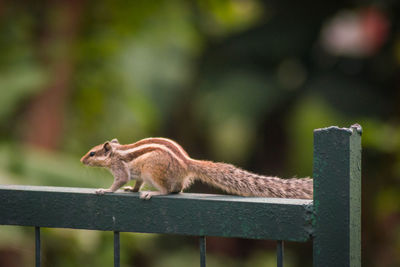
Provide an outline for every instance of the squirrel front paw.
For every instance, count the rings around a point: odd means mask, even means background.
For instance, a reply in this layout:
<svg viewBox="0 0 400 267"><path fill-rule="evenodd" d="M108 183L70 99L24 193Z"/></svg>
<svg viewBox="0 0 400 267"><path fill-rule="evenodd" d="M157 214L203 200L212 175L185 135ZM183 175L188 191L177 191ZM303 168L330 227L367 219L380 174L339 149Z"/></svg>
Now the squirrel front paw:
<svg viewBox="0 0 400 267"><path fill-rule="evenodd" d="M105 195L103 194L107 193L112 191L109 189L105 189L102 188L98 189L94 192L99 195Z"/></svg>
<svg viewBox="0 0 400 267"><path fill-rule="evenodd" d="M126 192L138 192L136 191L135 191L133 187L131 186L126 186L124 188L123 186L123 190Z"/></svg>

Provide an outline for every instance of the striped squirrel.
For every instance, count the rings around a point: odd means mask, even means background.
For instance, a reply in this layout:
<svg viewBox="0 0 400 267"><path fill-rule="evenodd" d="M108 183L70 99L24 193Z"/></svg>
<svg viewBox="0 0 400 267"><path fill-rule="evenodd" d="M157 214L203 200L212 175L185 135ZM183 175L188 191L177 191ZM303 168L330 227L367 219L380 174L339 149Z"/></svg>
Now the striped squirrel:
<svg viewBox="0 0 400 267"><path fill-rule="evenodd" d="M95 194L102 194L116 191L130 180L137 180L134 187L125 187L126 191L138 192L142 186L144 182L153 186L160 191L140 191L140 198L149 199L153 196L180 192L191 184L194 180L198 179L205 183L221 189L228 193L243 196L275 197L312 199L313 193L313 181L309 178L301 178L283 179L276 177L263 176L252 173L229 164L216 162L192 159L181 146L172 140L164 138L146 138L132 144L120 145L117 139L95 146L80 159L84 165L104 167L110 170L114 177L114 181L109 189L97 189Z"/></svg>

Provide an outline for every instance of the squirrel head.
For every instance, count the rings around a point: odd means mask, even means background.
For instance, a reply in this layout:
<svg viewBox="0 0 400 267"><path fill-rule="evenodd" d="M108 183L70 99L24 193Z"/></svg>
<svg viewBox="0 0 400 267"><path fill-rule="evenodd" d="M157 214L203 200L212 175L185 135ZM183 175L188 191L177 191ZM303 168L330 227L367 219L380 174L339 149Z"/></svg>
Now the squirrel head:
<svg viewBox="0 0 400 267"><path fill-rule="evenodd" d="M90 166L106 167L110 165L111 157L115 148L119 143L117 139L114 139L110 141L107 141L103 144L98 145L89 150L80 160L83 164Z"/></svg>

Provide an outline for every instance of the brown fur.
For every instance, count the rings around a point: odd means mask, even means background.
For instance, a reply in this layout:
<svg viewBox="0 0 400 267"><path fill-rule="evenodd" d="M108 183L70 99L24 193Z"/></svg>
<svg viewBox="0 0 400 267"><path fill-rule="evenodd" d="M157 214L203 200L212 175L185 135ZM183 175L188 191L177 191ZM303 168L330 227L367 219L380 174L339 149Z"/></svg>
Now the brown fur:
<svg viewBox="0 0 400 267"><path fill-rule="evenodd" d="M175 193L180 192L187 187L196 179L221 189L231 194L246 196L298 198L312 199L313 193L313 181L309 178L295 179L297 178L287 179L258 175L241 169L230 164L191 159L181 146L172 140L161 138L148 138L129 145L120 145L116 139L94 147L86 155L81 158L81 162L87 165L108 168L114 176L114 182L109 189L98 189L96 193L114 192L130 180L138 180L132 191L138 192L143 182L153 185L159 192L141 192L141 198L148 199L153 195Z"/></svg>

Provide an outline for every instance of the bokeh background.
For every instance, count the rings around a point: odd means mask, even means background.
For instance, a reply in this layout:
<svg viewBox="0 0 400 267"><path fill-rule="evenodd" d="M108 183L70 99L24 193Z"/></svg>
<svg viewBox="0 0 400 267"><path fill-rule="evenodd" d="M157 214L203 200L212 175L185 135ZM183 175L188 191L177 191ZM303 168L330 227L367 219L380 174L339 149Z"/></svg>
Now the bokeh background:
<svg viewBox="0 0 400 267"><path fill-rule="evenodd" d="M258 173L288 177L312 176L312 129L333 125L348 126L358 121L363 127L362 218L362 257L364 266L400 266L400 5L398 1L276 0L168 0L150 1L104 0L16 1L0 1L0 183L81 187L108 187L113 179L106 171L83 167L78 160L92 146L117 137L121 143L131 143L144 137L161 136L175 139L195 158L229 162ZM113 254L112 232L104 232L58 229L43 229L43 266L111 266ZM124 233L121 237L122 266L197 266L199 257L196 238L176 236ZM275 242L217 238L207 240L207 258L209 266L275 266ZM34 230L30 228L0 226L0 266L34 266ZM288 243L285 249L285 266L312 266L312 244ZM189 191L216 192L200 184L196 184Z"/></svg>

